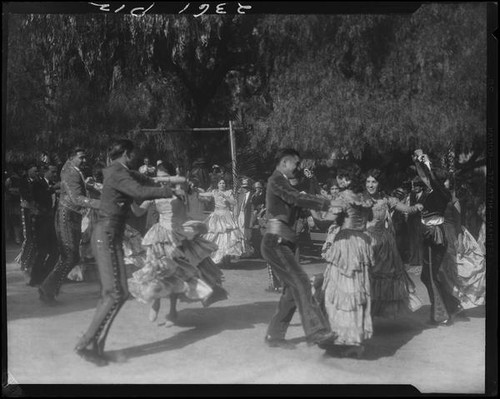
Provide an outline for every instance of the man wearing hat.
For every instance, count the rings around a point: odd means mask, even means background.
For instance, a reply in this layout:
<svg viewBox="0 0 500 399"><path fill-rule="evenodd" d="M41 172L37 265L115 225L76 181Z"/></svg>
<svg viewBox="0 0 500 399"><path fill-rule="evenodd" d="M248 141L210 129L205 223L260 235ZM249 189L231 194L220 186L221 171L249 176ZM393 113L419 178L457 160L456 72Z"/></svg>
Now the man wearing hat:
<svg viewBox="0 0 500 399"><path fill-rule="evenodd" d="M253 254L254 250L250 242L251 240L251 223L252 215L251 186L249 178L243 178L241 184L239 192L237 196L237 201L234 213L235 218L244 237L244 256L249 256Z"/></svg>
<svg viewBox="0 0 500 399"><path fill-rule="evenodd" d="M415 150L413 157L418 173L426 187L416 201L424 206L421 215L422 234L423 244L423 262L421 279L428 292L431 304L430 322L434 324L445 325L452 325L454 316L462 310L460 303L446 288L439 280L439 273L443 258L447 250L447 245L453 245L453 243L447 243L443 228L444 220L444 212L448 203L452 198L451 194L440 181L431 167L431 163L427 155L420 150Z"/></svg>

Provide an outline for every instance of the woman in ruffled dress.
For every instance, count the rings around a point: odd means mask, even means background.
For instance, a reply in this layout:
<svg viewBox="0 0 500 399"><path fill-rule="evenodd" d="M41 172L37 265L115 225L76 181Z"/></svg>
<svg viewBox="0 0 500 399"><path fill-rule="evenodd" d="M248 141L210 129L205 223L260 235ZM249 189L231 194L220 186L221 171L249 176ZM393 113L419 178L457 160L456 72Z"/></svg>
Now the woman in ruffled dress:
<svg viewBox="0 0 500 399"><path fill-rule="evenodd" d="M461 210L459 201L455 194L453 182L448 178L444 183L445 187L451 191L452 199L448 204L444 213L444 229L445 237L448 243L446 255L445 253L440 273L440 277L448 288L449 292L459 300L463 309L468 309L483 305L485 304L486 265L485 256L480 244L476 241L472 235L465 227L461 225Z"/></svg>
<svg viewBox="0 0 500 399"><path fill-rule="evenodd" d="M359 184L355 184L355 179L359 179L359 168L352 166L339 171L337 178L341 191L337 199L332 201L329 212L323 219L335 221L340 227L331 247L327 254L327 267L324 273L324 279L322 288L326 312L333 332L339 335L335 343L341 351L341 356L361 356L364 350L363 342L372 337L373 331L371 313L371 303L369 271L373 264L373 256L369 237L365 232L368 219L374 202L370 199L364 200L360 194L362 190Z"/></svg>
<svg viewBox="0 0 500 399"><path fill-rule="evenodd" d="M420 302L415 293L416 289L415 285L405 270L403 261L397 247L394 227L392 222L391 211L405 212L409 214L417 213L423 209L423 205L408 206L401 202L396 197L387 196L380 188L382 172L376 168L367 172L365 183L367 197L375 201L372 211L373 217L367 224L367 233L371 239L371 243L374 259L374 263L370 271L372 308L372 316L393 317L406 310L416 311Z"/></svg>
<svg viewBox="0 0 500 399"><path fill-rule="evenodd" d="M204 222L188 220L186 205L186 197L177 195L173 197L154 200L159 216L159 221L151 227L142 240L142 244L146 251L144 267L134 273L128 281L129 291L138 301L151 304L149 318L153 322L157 319L161 298L170 298L170 311L166 318L166 327L175 324L178 317L176 308L177 300L188 302L201 301L204 306L209 306L213 302L227 298L227 293L222 286L222 271L210 260L210 254L217 250L217 246L201 236L208 231ZM173 183L180 184L186 179L178 176L171 176L160 168L154 180L168 184ZM145 201L139 206L133 206L133 210L137 215L144 214L150 205L149 201Z"/></svg>
<svg viewBox="0 0 500 399"><path fill-rule="evenodd" d="M238 258L244 253L244 238L235 220L231 208L237 203L231 191L226 189L226 184L224 179L219 179L217 188L209 192L199 192L199 198L209 198L213 197L215 202L215 209L206 220L208 231L203 237L217 245L217 249L211 255L211 259L217 264L221 263L226 263L231 257Z"/></svg>

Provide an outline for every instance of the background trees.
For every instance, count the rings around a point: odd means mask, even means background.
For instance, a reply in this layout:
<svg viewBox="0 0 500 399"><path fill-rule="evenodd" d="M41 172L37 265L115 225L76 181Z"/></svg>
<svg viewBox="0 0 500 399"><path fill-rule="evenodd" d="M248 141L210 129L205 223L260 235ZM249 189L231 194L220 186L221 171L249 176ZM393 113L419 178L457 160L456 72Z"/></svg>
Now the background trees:
<svg viewBox="0 0 500 399"><path fill-rule="evenodd" d="M241 160L265 164L277 146L293 145L312 158L329 158L336 151L358 160L365 169L375 165L388 169L396 163L403 169L410 165L409 152L419 146L440 158L450 152L470 155L452 160L457 168L477 166L485 152L486 90L486 5L470 3L424 5L413 15L206 15L197 18L189 15L147 15L141 18L108 14L82 15L8 15L7 102L7 156L11 159L44 149L63 157L71 145L84 144L97 156L104 151L111 138L128 134L136 139L152 158L166 157L176 163L187 164L199 156L219 164L229 161L227 135L186 134L155 135L139 133L141 128L179 128L227 125L228 120L235 120L244 130L237 136Z"/></svg>

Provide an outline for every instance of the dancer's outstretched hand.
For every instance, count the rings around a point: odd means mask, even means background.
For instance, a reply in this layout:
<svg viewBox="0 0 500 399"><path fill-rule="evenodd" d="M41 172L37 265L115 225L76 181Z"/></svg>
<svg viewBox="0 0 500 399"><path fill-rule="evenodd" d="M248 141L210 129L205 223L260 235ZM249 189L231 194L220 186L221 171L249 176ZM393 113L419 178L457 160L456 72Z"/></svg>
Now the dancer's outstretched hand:
<svg viewBox="0 0 500 399"><path fill-rule="evenodd" d="M185 177L181 176L160 176L158 177L153 177L153 180L156 182L163 182L173 184L180 184L186 182L187 179Z"/></svg>

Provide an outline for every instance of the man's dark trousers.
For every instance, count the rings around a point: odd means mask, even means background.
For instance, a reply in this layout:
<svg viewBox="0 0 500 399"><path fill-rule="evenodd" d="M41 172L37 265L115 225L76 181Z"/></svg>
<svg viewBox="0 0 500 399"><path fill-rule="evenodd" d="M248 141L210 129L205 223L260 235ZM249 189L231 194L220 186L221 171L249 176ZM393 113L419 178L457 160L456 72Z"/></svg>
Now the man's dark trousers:
<svg viewBox="0 0 500 399"><path fill-rule="evenodd" d="M48 275L53 269L58 260L59 252L57 244L57 239L53 213L49 212L44 214L38 215L35 218L37 256L31 272L31 285L41 284Z"/></svg>
<svg viewBox="0 0 500 399"><path fill-rule="evenodd" d="M313 298L312 293L310 280L306 272L302 269L295 256L295 245L275 234L265 233L261 246L261 251L264 258L271 266L272 269L283 284L283 291L278 306L278 308L271 321L268 328L267 335L274 339L283 339L297 307L299 312L307 340L313 343L315 334L328 334L331 330L327 320L321 312L320 307Z"/></svg>
<svg viewBox="0 0 500 399"><path fill-rule="evenodd" d="M96 310L92 321L87 331L81 339L79 346L83 346L87 345L93 341L97 342L99 349L103 350L106 338L114 318L129 296L125 263L124 264L123 241L124 223L107 219L100 219L97 224L92 235L92 248L98 268L101 284L101 297Z"/></svg>
<svg viewBox="0 0 500 399"><path fill-rule="evenodd" d="M70 271L79 263L80 257L79 253L80 249L82 216L81 214L62 205L59 205L56 212L55 223L60 259L43 283L41 289L46 296L53 297L58 295L60 288Z"/></svg>
<svg viewBox="0 0 500 399"><path fill-rule="evenodd" d="M451 315L459 309L460 303L446 288L446 286L441 283L439 279L440 270L442 262L447 250L447 243L441 226L432 226L430 227L424 226L423 247L423 263L421 275L421 280L427 289L431 304L431 321L439 323L449 319Z"/></svg>

